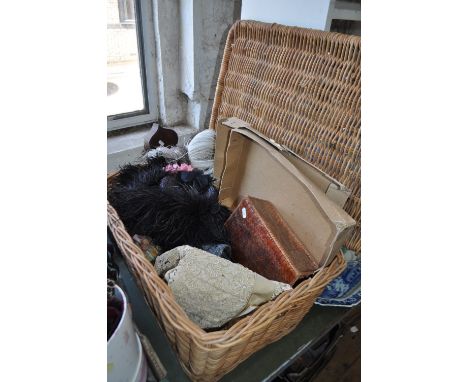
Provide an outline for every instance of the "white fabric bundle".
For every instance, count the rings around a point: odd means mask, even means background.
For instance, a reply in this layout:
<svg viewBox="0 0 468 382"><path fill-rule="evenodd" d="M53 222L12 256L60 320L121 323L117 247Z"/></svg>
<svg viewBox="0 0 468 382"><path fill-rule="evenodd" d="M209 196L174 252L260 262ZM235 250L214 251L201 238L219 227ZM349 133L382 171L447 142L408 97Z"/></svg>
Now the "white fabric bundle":
<svg viewBox="0 0 468 382"><path fill-rule="evenodd" d="M150 159L161 156L170 162L180 160L184 158L187 153L186 148L182 147L174 146L176 147L169 147L161 146L150 150L146 153L146 157Z"/></svg>
<svg viewBox="0 0 468 382"><path fill-rule="evenodd" d="M275 298L281 293L292 289L290 285L268 279L240 265L193 247L187 245L177 247L157 257L155 267L159 275L164 277L172 291L178 304L182 307L189 317L193 321L203 328L216 328L220 327L234 318L241 316L253 310L262 304Z"/></svg>
<svg viewBox="0 0 468 382"><path fill-rule="evenodd" d="M189 159L193 167L202 170L207 174L211 174L213 172L214 160L215 140L216 134L214 130L210 129L206 129L196 135L189 143L187 147Z"/></svg>

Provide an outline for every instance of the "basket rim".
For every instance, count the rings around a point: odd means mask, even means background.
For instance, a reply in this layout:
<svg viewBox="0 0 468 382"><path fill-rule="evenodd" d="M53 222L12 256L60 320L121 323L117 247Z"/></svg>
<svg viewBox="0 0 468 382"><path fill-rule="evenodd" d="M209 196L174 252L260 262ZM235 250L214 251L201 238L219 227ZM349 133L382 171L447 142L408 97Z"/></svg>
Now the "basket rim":
<svg viewBox="0 0 468 382"><path fill-rule="evenodd" d="M260 331L274 320L275 316L287 310L288 305L291 295L297 295L306 298L312 291L321 289L333 279L341 273L345 266L345 260L341 253L337 255L330 265L321 269L312 277L304 280L290 291L284 292L275 299L260 306L252 313L240 319L228 329L207 332L193 322L177 302L170 288L158 274L155 269L146 258L140 248L134 243L113 206L107 201L108 225L131 272L136 273L130 259L137 261L141 267L142 273L137 275L157 288L150 288L156 291L156 297L160 307L159 311L170 324L179 330L190 333L192 340L197 342L200 346L212 349L215 344L217 349L228 348L243 341L245 336ZM147 291L141 285L145 296ZM276 314L267 314L272 311ZM160 322L163 317L158 317ZM130 256L127 251L131 252Z"/></svg>

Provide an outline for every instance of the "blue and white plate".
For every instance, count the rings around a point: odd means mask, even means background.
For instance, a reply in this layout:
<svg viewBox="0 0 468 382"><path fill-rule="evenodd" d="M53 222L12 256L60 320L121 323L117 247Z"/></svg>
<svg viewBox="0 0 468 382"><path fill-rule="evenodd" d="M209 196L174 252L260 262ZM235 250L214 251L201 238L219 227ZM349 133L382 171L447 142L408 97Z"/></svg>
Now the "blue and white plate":
<svg viewBox="0 0 468 382"><path fill-rule="evenodd" d="M320 297L316 301L317 305L330 306L334 306L351 307L359 304L361 300L361 261L360 256L357 256L355 252L343 248L342 252L347 263L346 267L342 274L333 280L328 284Z"/></svg>

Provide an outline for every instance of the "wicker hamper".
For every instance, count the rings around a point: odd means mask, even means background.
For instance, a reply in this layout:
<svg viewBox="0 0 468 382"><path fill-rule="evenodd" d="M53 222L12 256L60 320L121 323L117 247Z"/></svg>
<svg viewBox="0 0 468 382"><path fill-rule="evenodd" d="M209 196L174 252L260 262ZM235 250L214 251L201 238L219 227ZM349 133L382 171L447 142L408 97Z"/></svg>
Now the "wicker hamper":
<svg viewBox="0 0 468 382"><path fill-rule="evenodd" d="M231 29L227 39L213 106L210 127L215 128L218 119L234 116L246 121L263 134L288 147L348 187L353 192L344 208L357 222L356 231L347 243L349 248L360 251L360 37L250 21L238 21ZM326 285L344 269L345 262L340 254L330 266L319 271L315 276L304 281L291 291L260 307L252 314L245 317L226 330L206 332L190 321L182 309L176 302L169 288L156 272L126 231L114 208L108 203L108 224L124 257L145 295L147 301L158 318L187 373L193 381L216 381L256 351L286 335L294 329L309 310Z"/></svg>

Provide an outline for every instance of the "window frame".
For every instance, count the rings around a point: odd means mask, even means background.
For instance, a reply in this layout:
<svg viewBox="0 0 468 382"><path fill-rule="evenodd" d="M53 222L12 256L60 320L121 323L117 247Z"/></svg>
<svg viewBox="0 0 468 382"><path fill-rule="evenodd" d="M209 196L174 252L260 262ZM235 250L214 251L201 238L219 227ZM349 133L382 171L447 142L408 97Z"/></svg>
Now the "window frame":
<svg viewBox="0 0 468 382"><path fill-rule="evenodd" d="M143 110L134 111L115 115L107 116L107 131L110 132L157 121L159 116L157 82L155 29L154 25L153 16L152 0L134 0L135 4L135 25L140 63L140 75L144 106Z"/></svg>
<svg viewBox="0 0 468 382"><path fill-rule="evenodd" d="M119 19L122 26L123 25L134 25L135 23L135 18L136 16L134 14L134 18L130 18L128 14L128 2L131 1L135 4L135 0L118 0ZM132 12L135 13L135 10Z"/></svg>

